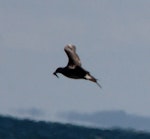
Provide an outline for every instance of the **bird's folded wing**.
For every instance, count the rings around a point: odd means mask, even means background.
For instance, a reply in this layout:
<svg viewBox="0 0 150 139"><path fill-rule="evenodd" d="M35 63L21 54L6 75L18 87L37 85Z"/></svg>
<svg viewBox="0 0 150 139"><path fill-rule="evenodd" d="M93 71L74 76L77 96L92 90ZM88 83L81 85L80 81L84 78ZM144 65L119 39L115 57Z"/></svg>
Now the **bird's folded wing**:
<svg viewBox="0 0 150 139"><path fill-rule="evenodd" d="M66 66L69 66L71 68L75 68L77 66L81 66L81 62L79 57L76 52L76 47L73 45L68 45L66 46L65 46L64 50L66 53L68 57L69 61L68 60L68 65Z"/></svg>

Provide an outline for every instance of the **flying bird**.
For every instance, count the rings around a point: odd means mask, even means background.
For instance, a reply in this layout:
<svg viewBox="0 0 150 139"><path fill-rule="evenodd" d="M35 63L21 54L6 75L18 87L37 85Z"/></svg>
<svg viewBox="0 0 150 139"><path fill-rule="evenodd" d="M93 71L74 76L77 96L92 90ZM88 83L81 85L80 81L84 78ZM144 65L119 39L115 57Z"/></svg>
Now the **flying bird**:
<svg viewBox="0 0 150 139"><path fill-rule="evenodd" d="M92 76L88 71L83 68L82 67L80 59L76 52L76 48L75 45L73 45L69 44L65 46L64 50L66 53L68 57L68 63L66 67L60 67L56 69L56 70L53 74L57 77L59 78L60 77L56 74L59 73L60 73L67 77L75 79L83 79L88 80L94 82L101 88L101 86L97 81L97 79Z"/></svg>

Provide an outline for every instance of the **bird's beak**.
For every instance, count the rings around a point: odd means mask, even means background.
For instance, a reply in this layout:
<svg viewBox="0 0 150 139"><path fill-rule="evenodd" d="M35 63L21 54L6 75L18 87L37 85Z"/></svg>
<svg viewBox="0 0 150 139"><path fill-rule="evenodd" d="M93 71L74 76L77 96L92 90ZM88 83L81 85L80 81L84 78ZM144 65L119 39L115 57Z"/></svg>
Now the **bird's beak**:
<svg viewBox="0 0 150 139"><path fill-rule="evenodd" d="M55 71L53 74L54 75L58 78L59 78L59 77Z"/></svg>

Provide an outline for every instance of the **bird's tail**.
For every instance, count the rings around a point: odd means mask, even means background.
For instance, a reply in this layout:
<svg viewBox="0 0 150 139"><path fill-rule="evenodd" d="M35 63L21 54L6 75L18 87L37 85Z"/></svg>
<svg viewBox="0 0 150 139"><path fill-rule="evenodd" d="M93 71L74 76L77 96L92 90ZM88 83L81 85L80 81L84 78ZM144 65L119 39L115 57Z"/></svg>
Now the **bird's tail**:
<svg viewBox="0 0 150 139"><path fill-rule="evenodd" d="M86 74L85 79L89 80L96 83L101 89L103 87L98 83L96 78L95 78L89 74Z"/></svg>

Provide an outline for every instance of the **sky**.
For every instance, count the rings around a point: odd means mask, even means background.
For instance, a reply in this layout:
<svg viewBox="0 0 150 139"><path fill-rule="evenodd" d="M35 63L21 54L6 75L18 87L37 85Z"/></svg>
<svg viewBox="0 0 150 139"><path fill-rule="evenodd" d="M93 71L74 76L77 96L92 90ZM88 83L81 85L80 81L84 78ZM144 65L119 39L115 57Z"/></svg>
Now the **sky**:
<svg viewBox="0 0 150 139"><path fill-rule="evenodd" d="M71 0L21 0L0 0L0 88L0 114L17 116L22 117L31 117L36 119L49 120L59 120L56 114L72 111L82 113L90 113L108 110L122 110L132 114L140 115L150 117L150 113L149 109L150 103L150 62L150 38L150 0L112 0L83 0L79 1ZM59 79L52 75L56 68L66 66L68 59L64 51L65 44L76 44L77 52L80 57L83 67L89 71L96 78L102 86L102 90L95 84L89 81L83 80L73 80L60 75Z"/></svg>

